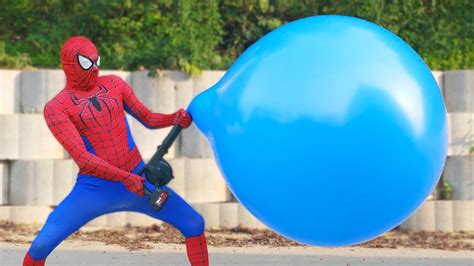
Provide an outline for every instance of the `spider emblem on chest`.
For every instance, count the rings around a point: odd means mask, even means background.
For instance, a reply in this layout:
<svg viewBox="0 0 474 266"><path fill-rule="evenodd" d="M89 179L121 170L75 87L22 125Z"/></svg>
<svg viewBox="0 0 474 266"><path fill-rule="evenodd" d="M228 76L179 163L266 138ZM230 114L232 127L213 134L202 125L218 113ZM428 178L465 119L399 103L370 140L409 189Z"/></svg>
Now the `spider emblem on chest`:
<svg viewBox="0 0 474 266"><path fill-rule="evenodd" d="M99 122L99 117L103 117L108 116L109 120L107 121L111 121L113 117L112 110L116 110L119 105L118 101L113 97L107 95L109 91L106 87L99 85L99 89L92 95L87 97L81 98L77 98L72 92L70 95L73 102L76 106L80 106L81 109L78 115L81 121L84 126L93 126L88 123L90 117L97 124L103 126Z"/></svg>

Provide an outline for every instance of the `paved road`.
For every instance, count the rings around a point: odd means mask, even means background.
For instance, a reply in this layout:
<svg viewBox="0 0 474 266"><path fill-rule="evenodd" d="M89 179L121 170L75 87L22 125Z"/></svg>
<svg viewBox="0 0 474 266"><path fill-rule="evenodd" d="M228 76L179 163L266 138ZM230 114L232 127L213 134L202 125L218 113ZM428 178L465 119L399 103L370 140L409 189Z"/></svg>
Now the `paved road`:
<svg viewBox="0 0 474 266"><path fill-rule="evenodd" d="M378 249L356 248L314 248L302 247L280 248L257 247L237 248L210 248L212 265L341 265L345 266L364 265L444 265L474 265L474 252L464 251L455 252L449 251L414 249ZM48 265L188 265L182 245L158 245L152 250L130 252L119 247L113 246L105 246L99 243L85 243L66 243L60 246L48 259ZM27 246L0 243L0 265L19 265Z"/></svg>

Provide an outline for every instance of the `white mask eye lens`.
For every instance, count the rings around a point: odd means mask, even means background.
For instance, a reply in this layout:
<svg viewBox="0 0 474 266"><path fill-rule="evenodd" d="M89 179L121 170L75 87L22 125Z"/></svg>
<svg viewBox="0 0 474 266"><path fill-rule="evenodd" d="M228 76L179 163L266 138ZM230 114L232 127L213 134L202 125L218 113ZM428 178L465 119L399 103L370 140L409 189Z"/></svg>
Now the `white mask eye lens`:
<svg viewBox="0 0 474 266"><path fill-rule="evenodd" d="M101 60L100 56L99 56L96 62L97 66L100 66L100 60Z"/></svg>
<svg viewBox="0 0 474 266"><path fill-rule="evenodd" d="M89 59L81 55L78 55L78 60L81 67L82 68L85 70L87 70L92 67L93 62Z"/></svg>

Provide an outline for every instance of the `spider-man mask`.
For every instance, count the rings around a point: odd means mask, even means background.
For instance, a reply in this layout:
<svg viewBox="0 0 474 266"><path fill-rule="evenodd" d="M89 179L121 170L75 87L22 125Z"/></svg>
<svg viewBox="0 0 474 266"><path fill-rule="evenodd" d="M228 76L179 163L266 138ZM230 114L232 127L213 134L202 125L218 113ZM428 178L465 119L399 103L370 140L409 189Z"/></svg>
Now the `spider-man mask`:
<svg viewBox="0 0 474 266"><path fill-rule="evenodd" d="M97 83L100 61L95 45L89 40L83 37L73 37L66 41L61 50L61 60L64 72L65 72L67 80L67 87L80 90L88 90L94 87Z"/></svg>

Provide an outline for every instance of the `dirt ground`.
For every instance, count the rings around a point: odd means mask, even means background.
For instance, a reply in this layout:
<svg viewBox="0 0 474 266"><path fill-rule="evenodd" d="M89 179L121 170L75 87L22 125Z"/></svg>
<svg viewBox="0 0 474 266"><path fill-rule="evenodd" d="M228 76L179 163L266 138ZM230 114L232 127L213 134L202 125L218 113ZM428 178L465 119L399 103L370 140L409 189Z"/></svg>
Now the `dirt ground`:
<svg viewBox="0 0 474 266"><path fill-rule="evenodd" d="M148 227L142 227L128 226L121 228L99 229L83 229L70 236L69 240L102 242L102 243L121 246L129 250L142 250L151 249L155 243L174 244L184 243L184 239L176 229L166 225L153 225ZM366 248L389 248L393 249L402 247L432 249L455 251L459 250L474 251L474 232L447 233L435 232L411 232L395 229L373 240L355 246ZM305 246L287 239L269 230L254 230L243 228L234 228L222 230L210 230L206 232L209 246L218 247L238 247L259 246L278 247ZM15 224L0 220L0 243L25 244L30 243L39 230L40 226Z"/></svg>

